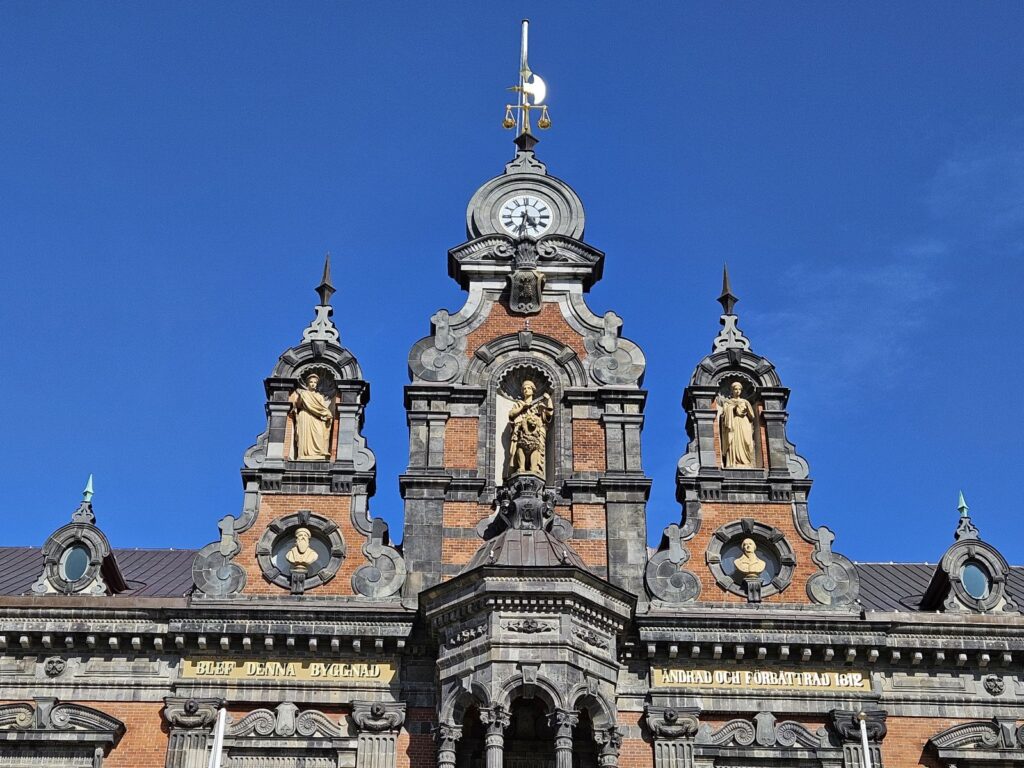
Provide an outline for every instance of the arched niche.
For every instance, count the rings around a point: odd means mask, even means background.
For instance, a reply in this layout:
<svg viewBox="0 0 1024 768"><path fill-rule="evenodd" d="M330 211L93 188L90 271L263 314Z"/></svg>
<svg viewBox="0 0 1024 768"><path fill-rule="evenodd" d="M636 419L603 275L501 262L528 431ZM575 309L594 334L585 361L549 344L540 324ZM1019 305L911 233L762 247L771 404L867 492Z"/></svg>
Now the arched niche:
<svg viewBox="0 0 1024 768"><path fill-rule="evenodd" d="M766 436L764 428L763 407L760 388L757 381L747 372L740 370L729 370L722 373L712 382L718 393L715 400L716 414L714 425L716 452L719 467L726 469L762 469L766 466L765 449ZM737 390L740 398L748 404L749 419L752 441L752 462L749 466L732 464L727 455L727 437L723 422L728 416L727 411L735 411L733 404Z"/></svg>

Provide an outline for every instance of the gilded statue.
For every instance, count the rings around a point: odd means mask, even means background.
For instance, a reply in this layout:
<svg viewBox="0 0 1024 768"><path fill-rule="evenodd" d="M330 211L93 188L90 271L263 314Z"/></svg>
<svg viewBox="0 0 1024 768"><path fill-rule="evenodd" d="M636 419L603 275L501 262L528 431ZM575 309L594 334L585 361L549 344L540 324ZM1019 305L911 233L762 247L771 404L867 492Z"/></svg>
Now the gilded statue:
<svg viewBox="0 0 1024 768"><path fill-rule="evenodd" d="M546 447L548 426L552 419L554 410L550 393L545 393L535 400L536 386L533 381L527 379L521 384L522 398L516 401L509 414L511 428L509 470L510 474L528 473L542 477L546 477Z"/></svg>
<svg viewBox="0 0 1024 768"><path fill-rule="evenodd" d="M294 571L306 572L318 559L318 553L310 546L311 534L308 528L300 527L295 531L295 545L284 555Z"/></svg>
<svg viewBox="0 0 1024 768"><path fill-rule="evenodd" d="M754 441L753 436L754 412L752 404L742 397L743 385L739 382L733 382L730 387L730 397L721 399L720 431L724 466L728 468L745 468L754 466Z"/></svg>
<svg viewBox="0 0 1024 768"><path fill-rule="evenodd" d="M759 558L757 554L755 541L751 538L745 538L741 543L741 549L743 554L735 559L734 564L737 573L747 579L752 579L760 577L767 565L765 561Z"/></svg>
<svg viewBox="0 0 1024 768"><path fill-rule="evenodd" d="M302 461L321 461L330 459L330 434L333 421L333 413L327 400L317 389L321 377L312 372L306 379L304 387L297 388L289 397L295 419L295 444L294 459Z"/></svg>

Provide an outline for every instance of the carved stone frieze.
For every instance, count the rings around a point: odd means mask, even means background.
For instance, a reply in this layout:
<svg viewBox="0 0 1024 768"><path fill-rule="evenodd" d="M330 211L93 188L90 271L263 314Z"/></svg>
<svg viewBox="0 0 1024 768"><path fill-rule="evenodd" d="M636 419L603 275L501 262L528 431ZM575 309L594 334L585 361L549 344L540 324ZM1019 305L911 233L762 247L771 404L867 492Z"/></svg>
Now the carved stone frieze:
<svg viewBox="0 0 1024 768"><path fill-rule="evenodd" d="M774 715L769 712L759 712L753 717L753 722L743 719L731 720L716 730L707 724L700 726L696 739L697 744L750 747L755 745L763 748L780 747L784 748L801 747L812 749L829 746L828 734L823 728L813 733L805 726L794 721L777 722Z"/></svg>
<svg viewBox="0 0 1024 768"><path fill-rule="evenodd" d="M552 632L557 628L554 623L533 618L528 617L504 623L503 628L510 632L521 634L532 634Z"/></svg>
<svg viewBox="0 0 1024 768"><path fill-rule="evenodd" d="M259 709L249 713L236 722L230 722L226 730L226 735L234 738L275 736L285 738L295 736L306 738L317 736L331 738L338 738L346 735L344 727L328 716L316 710L301 711L293 702L282 702L274 710Z"/></svg>

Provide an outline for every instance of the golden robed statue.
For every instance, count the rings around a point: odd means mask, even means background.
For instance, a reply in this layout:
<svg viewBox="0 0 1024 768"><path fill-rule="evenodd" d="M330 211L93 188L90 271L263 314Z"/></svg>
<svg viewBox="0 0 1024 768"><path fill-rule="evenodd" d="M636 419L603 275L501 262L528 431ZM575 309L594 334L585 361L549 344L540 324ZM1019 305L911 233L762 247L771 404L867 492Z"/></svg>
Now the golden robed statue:
<svg viewBox="0 0 1024 768"><path fill-rule="evenodd" d="M723 399L721 403L720 428L723 462L726 468L754 467L754 446L753 433L754 413L752 404L741 396L743 387L740 382L733 382L730 387L730 397Z"/></svg>
<svg viewBox="0 0 1024 768"><path fill-rule="evenodd" d="M327 400L317 389L320 379L317 374L311 373L306 379L304 388L297 388L289 397L295 418L295 447L294 456L296 460L308 460L321 461L330 459L329 439L333 420L333 413Z"/></svg>
<svg viewBox="0 0 1024 768"><path fill-rule="evenodd" d="M511 426L509 474L529 473L542 477L546 477L546 443L548 426L552 419L554 409L550 394L546 393L535 400L536 386L533 381L527 379L522 382L522 398L516 402L509 413L509 419Z"/></svg>

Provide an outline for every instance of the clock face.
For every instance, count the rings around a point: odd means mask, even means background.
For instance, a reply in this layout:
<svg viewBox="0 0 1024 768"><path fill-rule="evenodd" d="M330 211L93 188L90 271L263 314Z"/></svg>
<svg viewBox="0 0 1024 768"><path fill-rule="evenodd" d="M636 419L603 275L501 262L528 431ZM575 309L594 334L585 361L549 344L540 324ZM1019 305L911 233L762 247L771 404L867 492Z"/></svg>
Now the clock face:
<svg viewBox="0 0 1024 768"><path fill-rule="evenodd" d="M552 208L549 203L538 197L527 194L518 194L509 198L502 203L499 214L502 227L511 235L518 237L527 236L538 237L550 228L552 221Z"/></svg>

